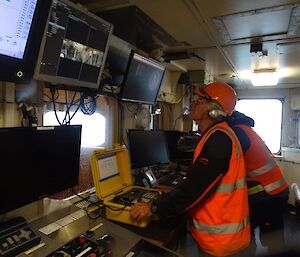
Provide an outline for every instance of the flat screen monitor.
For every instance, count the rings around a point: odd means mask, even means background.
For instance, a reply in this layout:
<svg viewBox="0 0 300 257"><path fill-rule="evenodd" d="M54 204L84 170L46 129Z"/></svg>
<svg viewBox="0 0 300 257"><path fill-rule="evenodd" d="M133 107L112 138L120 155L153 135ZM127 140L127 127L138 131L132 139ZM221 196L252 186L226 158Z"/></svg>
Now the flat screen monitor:
<svg viewBox="0 0 300 257"><path fill-rule="evenodd" d="M192 160L194 152L184 152L179 150L178 147L178 142L181 137L186 135L189 133L185 132L172 130L165 130L164 132L165 134L167 145L168 150L171 162L179 162L183 161Z"/></svg>
<svg viewBox="0 0 300 257"><path fill-rule="evenodd" d="M4 213L23 206L76 185L78 184L80 154L81 132L81 126L62 126L58 127L34 127L0 128L0 142L1 140L0 155L1 168L0 177L0 214Z"/></svg>
<svg viewBox="0 0 300 257"><path fill-rule="evenodd" d="M22 83L32 79L36 60L38 54L42 36L44 31L44 27L47 19L50 6L52 1L50 0L17 0L11 1L7 0L0 2L0 80L5 81L18 82Z"/></svg>
<svg viewBox="0 0 300 257"><path fill-rule="evenodd" d="M166 142L164 132L163 130L139 130L132 129L127 130L127 134L128 138L131 163L132 168L139 168L157 164L164 164L170 162Z"/></svg>
<svg viewBox="0 0 300 257"><path fill-rule="evenodd" d="M153 60L140 55L132 51L130 56L121 90L121 100L126 101L142 103L147 104L155 104L165 71L165 67L161 64Z"/></svg>
<svg viewBox="0 0 300 257"><path fill-rule="evenodd" d="M108 49L109 40L114 26L99 17L84 10L72 3L66 0L53 0L42 41L35 72L35 79L66 88L74 89L77 91L88 88L93 89L97 89L100 83Z"/></svg>

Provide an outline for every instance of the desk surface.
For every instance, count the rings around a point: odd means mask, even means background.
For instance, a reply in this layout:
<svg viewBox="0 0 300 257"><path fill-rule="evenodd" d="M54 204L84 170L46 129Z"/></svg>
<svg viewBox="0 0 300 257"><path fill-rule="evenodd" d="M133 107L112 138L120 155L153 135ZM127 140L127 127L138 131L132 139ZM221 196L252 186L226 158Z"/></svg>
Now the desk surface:
<svg viewBox="0 0 300 257"><path fill-rule="evenodd" d="M94 234L90 240L93 241L107 233L112 239L112 255L109 257L122 257L127 255L130 251L142 238L142 237L127 229L123 226L120 226L101 217L94 220L84 216L48 235L41 233L39 229L68 215L73 212L78 210L78 208L74 206L69 206L69 207L55 212L30 223L34 230L41 238L41 242L44 245L35 250L28 255L24 253L20 254L19 257L29 256L34 257L40 257L47 256L75 238L83 234L88 230L93 230ZM180 256L173 252L172 251L172 256Z"/></svg>
<svg viewBox="0 0 300 257"><path fill-rule="evenodd" d="M153 240L167 247L171 247L172 244L177 240L178 240L178 236L180 236L184 230L185 226L185 223L184 223L179 220L173 220L169 219L171 220L162 220L152 221L148 224L146 228L142 228L122 223L113 221L113 223L118 224L118 225L139 235L140 236Z"/></svg>

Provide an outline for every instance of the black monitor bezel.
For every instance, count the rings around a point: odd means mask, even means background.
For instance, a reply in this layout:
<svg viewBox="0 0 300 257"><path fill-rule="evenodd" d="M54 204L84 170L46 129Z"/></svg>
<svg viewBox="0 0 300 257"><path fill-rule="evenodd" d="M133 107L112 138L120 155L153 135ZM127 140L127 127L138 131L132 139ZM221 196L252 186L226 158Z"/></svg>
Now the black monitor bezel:
<svg viewBox="0 0 300 257"><path fill-rule="evenodd" d="M155 105L156 103L158 94L163 80L166 69L163 64L160 63L150 58L144 56L138 53L134 50L131 50L126 70L123 81L121 85L120 96L120 100L127 102L139 103L142 104ZM160 65L164 70L163 74L160 81L160 84L156 93L155 98L153 101L149 101L141 100L137 99L127 98L123 96L126 85L126 83L128 79L129 73L131 66L131 64L133 60L135 55L139 56L140 57L146 61L152 62L156 64L156 65Z"/></svg>
<svg viewBox="0 0 300 257"><path fill-rule="evenodd" d="M80 162L80 154L81 136L82 126L80 125L71 125L67 126L55 126L33 127L12 127L0 128L0 130L4 131L9 130L12 132L19 130L25 129L25 130L54 131L58 129L65 129L67 128L76 129L79 136L78 141L79 139L79 149L76 150L80 153L77 157L77 162L73 164L76 166L76 170L74 174L74 180L76 180L76 182L75 183L68 181L67 185L58 189L57 187L51 191L45 192L35 192L35 194L30 198L24 199L23 200L21 195L18 199L17 203L11 203L6 206L1 205L0 212L0 214L6 213L25 206L34 202L62 191L75 186L78 185L79 180ZM14 170L9 170L10 174L15 174ZM45 183L44 178L45 180L44 176L42 180L41 178L41 183ZM18 161L18 155L15 155L16 161ZM34 190L31 188L27 189L30 190ZM41 168L41 173L42 171L42 166ZM51 156L48 157L51 158ZM13 184L12 187L14 186Z"/></svg>
<svg viewBox="0 0 300 257"><path fill-rule="evenodd" d="M45 27L38 56L34 73L34 77L36 80L45 82L46 87L53 87L57 89L66 89L74 91L83 91L98 90L100 87L100 82L101 82L105 64L110 43L110 39L112 35L113 29L113 25L100 17L73 3L68 0L58 0L82 13L84 15L88 16L97 21L106 24L110 28L108 37L106 43L106 47L104 52L102 66L101 66L97 81L96 83L88 82L80 80L70 78L51 75L40 74L40 64L43 57L47 36L48 26L50 19L51 15L52 5L50 8Z"/></svg>
<svg viewBox="0 0 300 257"><path fill-rule="evenodd" d="M184 152L179 150L178 148L174 149L170 149L171 146L173 146L171 142L173 139L174 141L174 134L181 135L178 137L178 141L176 143L177 146L180 138L189 134L189 132L182 131L176 130L165 130L164 129L166 142L169 154L170 161L175 162L177 162L192 161L194 153L192 152Z"/></svg>
<svg viewBox="0 0 300 257"><path fill-rule="evenodd" d="M24 53L23 59L20 59L0 54L0 80L3 81L19 83L25 83L30 81L33 77L35 66L36 61L39 51L42 38L44 31L44 26L45 26L52 0L37 0L36 7L31 26L28 37L27 42ZM24 74L22 76L17 72L21 72Z"/></svg>
<svg viewBox="0 0 300 257"><path fill-rule="evenodd" d="M161 165L170 163L170 158L169 153L165 136L164 130L160 129L147 130L139 129L127 129L126 132L128 140L129 152L130 153L131 167L134 169L150 166L157 165ZM130 142L129 137L130 137L129 133L134 132L141 132L150 133L154 131L158 131L161 132L163 136L166 149L165 148L168 161L163 163L159 162L150 162L144 163L144 165L139 164L137 165L132 163L132 154ZM155 144L155 142L152 143Z"/></svg>

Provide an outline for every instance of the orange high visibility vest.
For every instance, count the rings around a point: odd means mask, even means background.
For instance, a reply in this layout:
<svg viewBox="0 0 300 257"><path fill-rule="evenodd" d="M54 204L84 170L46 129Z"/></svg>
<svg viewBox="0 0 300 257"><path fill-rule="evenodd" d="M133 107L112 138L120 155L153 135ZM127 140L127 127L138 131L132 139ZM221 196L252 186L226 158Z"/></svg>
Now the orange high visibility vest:
<svg viewBox="0 0 300 257"><path fill-rule="evenodd" d="M203 251L215 256L227 256L238 252L247 247L250 242L250 227L247 189L243 156L242 149L238 140L231 128L224 121L214 126L207 131L200 140L196 148L194 156L194 163L199 155L205 143L212 133L220 130L227 134L232 139L232 155L230 161L229 169L225 175L221 178L221 181L215 193L202 203L197 206L191 211L192 219L190 226L191 234Z"/></svg>
<svg viewBox="0 0 300 257"><path fill-rule="evenodd" d="M270 151L266 146L264 142L257 134L253 129L246 125L239 124L235 126L241 128L245 132L248 137L250 141L250 146L248 150L244 153L244 157L246 173L248 181L253 181L258 182L262 185L265 192L271 195L277 194L283 191L289 187L280 168L276 163L274 157Z"/></svg>

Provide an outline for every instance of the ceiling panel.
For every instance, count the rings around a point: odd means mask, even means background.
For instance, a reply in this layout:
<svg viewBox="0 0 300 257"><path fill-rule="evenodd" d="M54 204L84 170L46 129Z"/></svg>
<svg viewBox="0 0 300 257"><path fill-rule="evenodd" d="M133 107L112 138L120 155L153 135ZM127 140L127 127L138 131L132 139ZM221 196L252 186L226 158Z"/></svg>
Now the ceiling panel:
<svg viewBox="0 0 300 257"><path fill-rule="evenodd" d="M249 12L233 15L223 17L223 21L231 39L233 40L260 36L278 34L287 34L288 28L292 7L284 9L278 10L266 10L263 12L258 13L256 12ZM273 18L276 17L276 19ZM251 24L251 26L248 25ZM272 26L269 25L272 24Z"/></svg>
<svg viewBox="0 0 300 257"><path fill-rule="evenodd" d="M254 69L277 68L281 75L279 87L295 87L300 86L300 71L299 67L300 53L300 30L297 17L300 11L295 12L295 6L299 5L300 1L286 0L208 0L106 0L98 1L88 0L88 5L101 8L115 8L126 5L136 5L179 42L183 43L180 49L173 48L174 51L192 50L206 60L204 63L194 58L183 60L176 60L171 64L165 64L172 70L191 70L204 69L217 78L225 80L242 88L251 87L251 83L242 75L249 73ZM250 54L250 42L262 42L264 53ZM221 18L226 31L222 35L212 19ZM291 26L291 18L293 12L297 14L293 27L295 36L287 33ZM224 36L226 32L231 39L230 43L224 43ZM84 4L84 0L79 0ZM167 51L173 49L163 49Z"/></svg>
<svg viewBox="0 0 300 257"><path fill-rule="evenodd" d="M206 33L200 25L197 20L193 15L183 0L150 0L131 0L130 3L137 5L141 9L155 21L160 24L162 28L169 32L177 41L186 43L192 46L203 47L212 46L213 44Z"/></svg>

